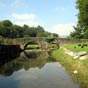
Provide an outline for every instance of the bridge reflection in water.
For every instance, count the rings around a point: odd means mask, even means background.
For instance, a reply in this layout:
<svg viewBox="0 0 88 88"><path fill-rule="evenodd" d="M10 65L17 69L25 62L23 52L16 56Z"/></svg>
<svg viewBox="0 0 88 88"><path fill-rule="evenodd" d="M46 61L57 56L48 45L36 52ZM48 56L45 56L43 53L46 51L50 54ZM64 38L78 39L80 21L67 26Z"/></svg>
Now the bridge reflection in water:
<svg viewBox="0 0 88 88"><path fill-rule="evenodd" d="M49 59L50 57L49 52L39 51L32 51L28 50L30 51L21 52L21 53L7 54L0 54L0 74L6 76L8 76L13 75L11 74L15 71L17 71L23 68L26 70L27 70L31 67L35 67L42 68L45 64L47 61L55 61L55 59L53 58Z"/></svg>
<svg viewBox="0 0 88 88"><path fill-rule="evenodd" d="M78 88L81 86L78 83L74 82L70 76L66 71L62 65L61 65L57 62L55 60L50 54L51 54L51 52L37 51L24 51L26 52L18 53L14 53L13 55L9 54L11 55L6 55L2 54L0 59L1 63L0 61L0 88L67 88L65 87L70 88Z"/></svg>

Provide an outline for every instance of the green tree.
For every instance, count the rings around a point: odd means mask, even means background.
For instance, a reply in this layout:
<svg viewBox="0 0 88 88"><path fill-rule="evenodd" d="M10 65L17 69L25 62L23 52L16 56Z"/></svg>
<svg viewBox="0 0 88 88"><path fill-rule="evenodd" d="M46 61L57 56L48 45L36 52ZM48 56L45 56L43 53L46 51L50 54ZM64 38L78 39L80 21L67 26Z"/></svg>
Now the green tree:
<svg viewBox="0 0 88 88"><path fill-rule="evenodd" d="M78 19L78 24L83 31L87 30L88 26L88 0L77 0L76 5L77 3L77 9L79 10Z"/></svg>
<svg viewBox="0 0 88 88"><path fill-rule="evenodd" d="M86 39L88 39L88 30L84 32L84 36L82 36Z"/></svg>
<svg viewBox="0 0 88 88"><path fill-rule="evenodd" d="M16 25L12 25L11 28L11 37L14 38L18 38L21 37L19 38L23 37L24 33L24 29L20 26Z"/></svg>
<svg viewBox="0 0 88 88"><path fill-rule="evenodd" d="M76 28L74 25L74 29L75 31L70 33L70 37L73 38L78 39L83 38L83 34L82 29L77 26Z"/></svg>
<svg viewBox="0 0 88 88"><path fill-rule="evenodd" d="M0 35L1 35L5 37L9 37L11 33L10 28L12 25L12 23L8 20L3 20L5 21L1 21L0 24Z"/></svg>
<svg viewBox="0 0 88 88"><path fill-rule="evenodd" d="M5 20L1 22L3 25L8 27L12 26L12 22L8 20Z"/></svg>
<svg viewBox="0 0 88 88"><path fill-rule="evenodd" d="M30 37L53 37L50 35L54 35L52 36L57 37L57 34L53 34L44 30L44 28L40 26L35 27L31 27L27 25L24 25L22 28L21 26L12 24L12 22L8 20L2 20L4 21L0 21L0 35L6 37L13 38L17 38Z"/></svg>
<svg viewBox="0 0 88 88"><path fill-rule="evenodd" d="M38 32L45 32L44 28L40 26L37 27Z"/></svg>
<svg viewBox="0 0 88 88"><path fill-rule="evenodd" d="M76 30L69 35L74 38L74 37L77 38L86 38L84 36L87 32L88 34L87 29L88 31L88 0L77 0L76 3L76 7L79 11L78 16L77 14L78 18L78 22L76 27L73 28Z"/></svg>
<svg viewBox="0 0 88 88"><path fill-rule="evenodd" d="M54 33L53 32L53 37L59 37L58 34Z"/></svg>
<svg viewBox="0 0 88 88"><path fill-rule="evenodd" d="M0 35L5 36L6 36L7 32L7 30L5 26L1 24L0 25Z"/></svg>
<svg viewBox="0 0 88 88"><path fill-rule="evenodd" d="M37 35L37 37L48 37L48 33L46 32L38 32Z"/></svg>
<svg viewBox="0 0 88 88"><path fill-rule="evenodd" d="M25 23L23 27L24 31L24 37L30 37L30 27L27 25Z"/></svg>

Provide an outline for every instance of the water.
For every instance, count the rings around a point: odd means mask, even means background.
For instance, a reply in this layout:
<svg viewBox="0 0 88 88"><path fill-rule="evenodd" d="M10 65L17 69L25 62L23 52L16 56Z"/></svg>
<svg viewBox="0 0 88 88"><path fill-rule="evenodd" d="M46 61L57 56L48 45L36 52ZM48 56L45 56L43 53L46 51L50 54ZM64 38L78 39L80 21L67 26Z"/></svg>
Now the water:
<svg viewBox="0 0 88 88"><path fill-rule="evenodd" d="M15 55L15 58L11 57L11 59L8 54L8 57L3 56L5 57L3 58L7 60L2 60L4 59L0 58L1 59L0 66L0 88L79 88L80 86L79 84L73 81L71 77L67 72L63 66L57 62L51 57L50 58L49 53L45 52L40 52L42 53L38 52L37 53L35 52L24 52L26 53L21 53L21 55L19 54Z"/></svg>

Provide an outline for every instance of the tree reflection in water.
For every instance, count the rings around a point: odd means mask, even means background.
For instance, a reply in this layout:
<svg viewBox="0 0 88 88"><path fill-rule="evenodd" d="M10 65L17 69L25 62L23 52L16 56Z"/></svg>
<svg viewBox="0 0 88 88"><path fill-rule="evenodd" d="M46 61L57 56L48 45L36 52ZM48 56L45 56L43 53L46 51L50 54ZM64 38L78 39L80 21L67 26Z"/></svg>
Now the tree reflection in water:
<svg viewBox="0 0 88 88"><path fill-rule="evenodd" d="M15 71L19 71L21 69L25 69L25 71L30 69L31 68L39 67L37 68L41 69L46 63L47 62L55 61L54 58L50 58L50 52L46 52L42 51L43 52L39 51L35 52L37 51L25 51L27 52L18 53L14 53L14 55L9 54L11 55L6 54L8 55L4 54L6 55L2 54L0 54L0 74L4 76L11 76Z"/></svg>

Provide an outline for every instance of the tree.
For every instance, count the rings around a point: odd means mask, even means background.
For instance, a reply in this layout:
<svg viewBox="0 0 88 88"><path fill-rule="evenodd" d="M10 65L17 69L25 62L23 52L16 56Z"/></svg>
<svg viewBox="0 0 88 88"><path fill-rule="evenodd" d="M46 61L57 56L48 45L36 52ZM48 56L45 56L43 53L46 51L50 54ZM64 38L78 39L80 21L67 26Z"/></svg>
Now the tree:
<svg viewBox="0 0 88 88"><path fill-rule="evenodd" d="M39 26L37 28L38 32L45 32L43 27Z"/></svg>
<svg viewBox="0 0 88 88"><path fill-rule="evenodd" d="M57 37L57 34L53 34L46 31L45 31L43 27L39 26L35 27L31 27L27 25L21 26L12 24L12 22L8 20L2 20L4 21L0 21L0 35L6 37L13 38L17 38L30 37L51 37L52 34L54 37Z"/></svg>
<svg viewBox="0 0 88 88"><path fill-rule="evenodd" d="M88 0L77 0L76 5L77 3L77 9L79 10L78 19L78 25L80 25L80 28L84 29L83 30L83 31L87 30L88 26Z"/></svg>
<svg viewBox="0 0 88 88"><path fill-rule="evenodd" d="M5 36L3 37L8 37L10 35L11 31L10 30L10 26L13 24L8 20L3 20L5 21L1 21L0 24L0 35Z"/></svg>
<svg viewBox="0 0 88 88"><path fill-rule="evenodd" d="M58 34L54 33L53 32L53 37L59 37Z"/></svg>
<svg viewBox="0 0 88 88"><path fill-rule="evenodd" d="M88 30L84 32L84 38L87 39L88 39Z"/></svg>
<svg viewBox="0 0 88 88"><path fill-rule="evenodd" d="M2 21L2 23L3 25L8 27L12 26L12 22L8 20L6 20Z"/></svg>
<svg viewBox="0 0 88 88"><path fill-rule="evenodd" d="M1 24L0 25L0 35L5 36L6 36L7 30L5 26Z"/></svg>
<svg viewBox="0 0 88 88"><path fill-rule="evenodd" d="M38 32L37 35L37 37L48 37L48 33L46 32Z"/></svg>
<svg viewBox="0 0 88 88"><path fill-rule="evenodd" d="M11 36L10 37L14 38L18 38L21 37L19 38L23 37L24 33L24 29L20 26L16 25L12 25L11 28Z"/></svg>
<svg viewBox="0 0 88 88"><path fill-rule="evenodd" d="M73 38L78 39L83 38L83 33L81 28L77 26L78 27L73 26L75 31L70 33L70 37Z"/></svg>
<svg viewBox="0 0 88 88"><path fill-rule="evenodd" d="M87 32L88 34L87 29L88 31L88 0L77 0L76 4L76 8L79 10L78 17L78 22L76 27L74 27L75 31L70 34L71 37L82 38L86 38L84 36ZM74 36L73 37L73 35L74 35Z"/></svg>

